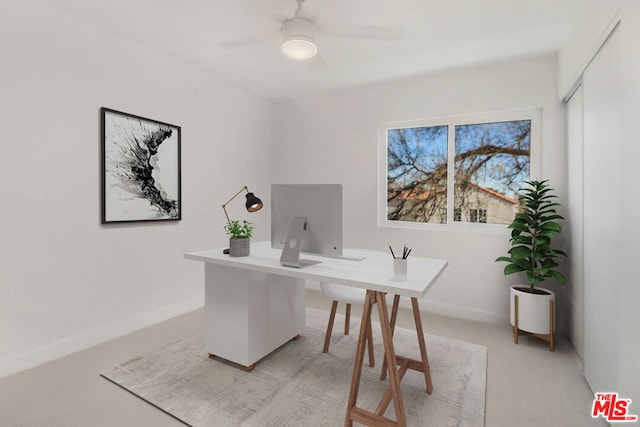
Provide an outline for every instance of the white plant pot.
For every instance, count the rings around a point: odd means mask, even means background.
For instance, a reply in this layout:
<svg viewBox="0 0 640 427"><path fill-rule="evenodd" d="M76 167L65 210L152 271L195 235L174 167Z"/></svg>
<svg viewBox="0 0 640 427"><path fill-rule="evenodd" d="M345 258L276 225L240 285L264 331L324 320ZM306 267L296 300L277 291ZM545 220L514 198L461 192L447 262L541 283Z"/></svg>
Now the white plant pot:
<svg viewBox="0 0 640 427"><path fill-rule="evenodd" d="M535 334L549 334L551 331L550 301L553 301L553 306L555 309L555 292L546 289L535 287L533 288L539 291L544 292L544 294L536 294L523 291L516 288L529 288L529 285L516 285L511 287L510 292L510 317L511 325L515 327L515 296L518 295L518 329ZM555 332L555 321L553 321L553 332ZM556 317L554 312L553 318Z"/></svg>

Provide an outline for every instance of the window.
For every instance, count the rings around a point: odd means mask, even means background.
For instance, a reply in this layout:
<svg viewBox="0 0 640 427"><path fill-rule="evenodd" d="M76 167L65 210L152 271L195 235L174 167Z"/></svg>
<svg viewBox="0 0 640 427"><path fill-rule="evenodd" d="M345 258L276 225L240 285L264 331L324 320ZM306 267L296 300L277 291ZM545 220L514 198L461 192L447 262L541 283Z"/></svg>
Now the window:
<svg viewBox="0 0 640 427"><path fill-rule="evenodd" d="M440 223L446 222L447 176L447 140L448 126L425 126L407 128L389 129L387 133L387 219L401 221L433 222Z"/></svg>
<svg viewBox="0 0 640 427"><path fill-rule="evenodd" d="M517 210L517 191L531 175L531 168L539 162L532 162L532 152L535 153L536 140L539 136L539 110L529 110L432 120L385 124L381 126L380 143L380 219L381 225L419 227L429 224L446 224L450 227L461 227L464 223L507 224L511 222Z"/></svg>
<svg viewBox="0 0 640 427"><path fill-rule="evenodd" d="M487 221L487 210L485 209L470 209L469 212L469 222L473 222L486 223Z"/></svg>

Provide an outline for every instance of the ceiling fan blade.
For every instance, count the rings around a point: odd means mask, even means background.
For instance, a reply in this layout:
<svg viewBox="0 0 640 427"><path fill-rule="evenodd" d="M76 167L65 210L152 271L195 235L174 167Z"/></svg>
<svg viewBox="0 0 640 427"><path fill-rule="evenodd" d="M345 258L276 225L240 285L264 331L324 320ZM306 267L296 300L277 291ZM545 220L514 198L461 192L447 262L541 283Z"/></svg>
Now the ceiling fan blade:
<svg viewBox="0 0 640 427"><path fill-rule="evenodd" d="M311 20L316 21L323 15L325 11L331 7L331 2L326 0L322 1L315 0L313 1L305 1L303 5L300 9L298 16L307 18Z"/></svg>
<svg viewBox="0 0 640 427"><path fill-rule="evenodd" d="M230 40L220 42L218 45L225 48L235 48L242 47L263 42L274 38L280 36L280 31L281 30L277 29L272 31L264 33L256 34L251 35Z"/></svg>
<svg viewBox="0 0 640 427"><path fill-rule="evenodd" d="M317 53L310 61L310 66L313 68L325 68L326 64L324 58L321 53Z"/></svg>
<svg viewBox="0 0 640 427"><path fill-rule="evenodd" d="M405 29L371 26L366 26L342 24L322 23L318 25L319 35L328 37L347 38L369 39L384 40L400 40L404 37Z"/></svg>
<svg viewBox="0 0 640 427"><path fill-rule="evenodd" d="M285 20L290 19L290 17L283 14L273 13L269 15L269 18L274 22L279 23L277 24L282 24Z"/></svg>

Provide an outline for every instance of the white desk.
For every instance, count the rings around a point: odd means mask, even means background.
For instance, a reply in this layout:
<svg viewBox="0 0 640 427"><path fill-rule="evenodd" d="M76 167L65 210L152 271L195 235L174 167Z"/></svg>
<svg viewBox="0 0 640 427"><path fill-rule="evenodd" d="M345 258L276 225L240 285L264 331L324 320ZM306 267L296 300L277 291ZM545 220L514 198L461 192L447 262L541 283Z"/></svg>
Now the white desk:
<svg viewBox="0 0 640 427"><path fill-rule="evenodd" d="M305 280L325 281L368 290L361 325L369 325L372 305L377 302L385 351L385 366L400 366L400 370L389 369L390 390L374 413L356 407L356 403L365 344L365 328L361 328L345 425L351 425L353 421L369 425L386 425L390 421L382 415L393 399L398 425L407 425L399 385L402 376L407 369L419 370L425 374L428 394L432 388L417 299L425 296L447 265L447 261L414 257L409 257L407 281L393 281L393 263L390 253L362 250L356 251L367 258L359 261L309 256L304 257L322 262L300 269L281 266L279 262L281 251L272 249L269 242L251 243L251 255L247 257L230 257L222 252L222 248L186 253L184 258L205 262L205 345L209 353L253 369L255 362L304 331L305 301L304 296ZM395 356L392 339L399 296L411 297L422 360L417 361ZM391 317L387 315L386 293L396 295Z"/></svg>

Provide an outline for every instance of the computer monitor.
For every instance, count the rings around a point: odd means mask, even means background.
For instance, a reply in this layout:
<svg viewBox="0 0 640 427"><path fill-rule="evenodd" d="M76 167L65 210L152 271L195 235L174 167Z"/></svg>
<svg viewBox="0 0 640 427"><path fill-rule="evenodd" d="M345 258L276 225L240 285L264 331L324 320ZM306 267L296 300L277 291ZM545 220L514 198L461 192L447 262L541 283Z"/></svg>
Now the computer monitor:
<svg viewBox="0 0 640 427"><path fill-rule="evenodd" d="M342 186L338 184L272 184L271 189L271 244L273 248L283 249L281 264L299 268L305 264L304 259L298 264L296 259L287 258L285 252L297 252L298 260L300 252L310 254L333 257L340 257L342 253L343 238L342 219Z"/></svg>

